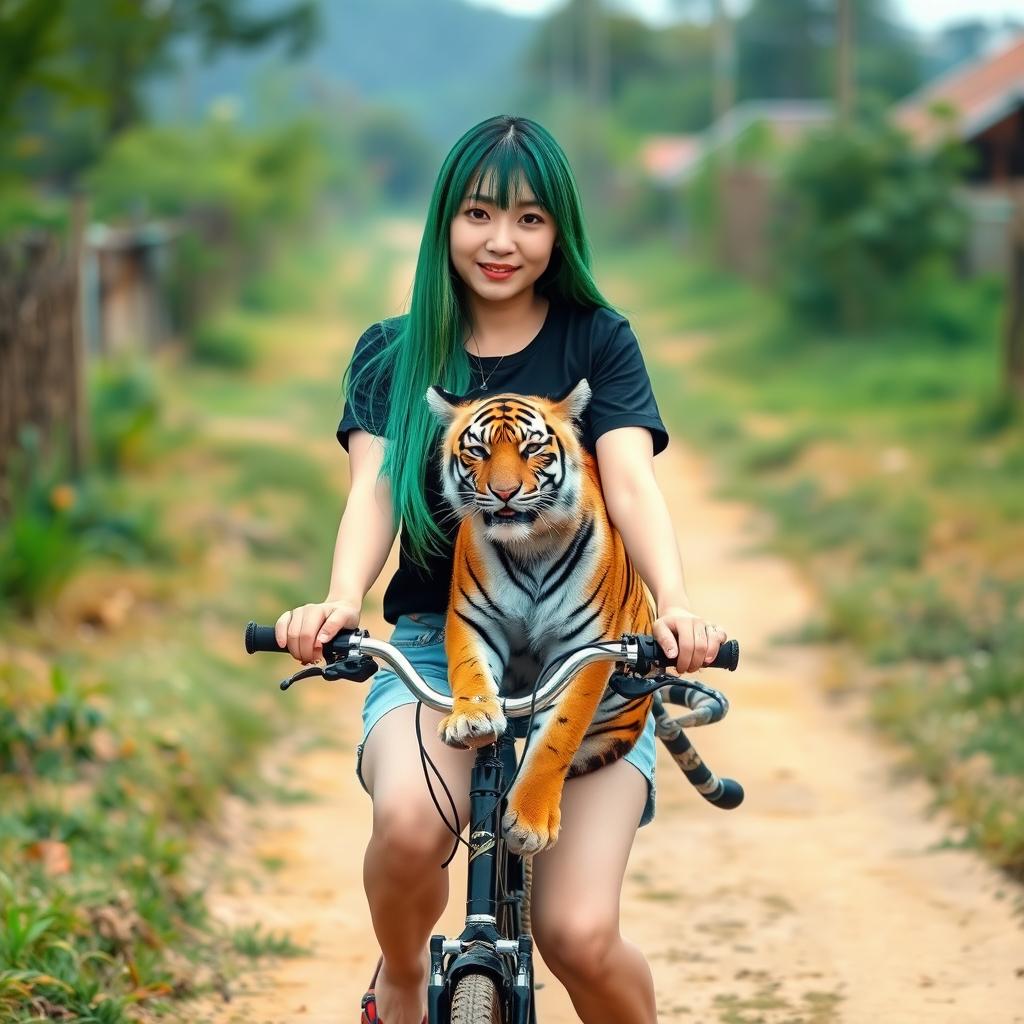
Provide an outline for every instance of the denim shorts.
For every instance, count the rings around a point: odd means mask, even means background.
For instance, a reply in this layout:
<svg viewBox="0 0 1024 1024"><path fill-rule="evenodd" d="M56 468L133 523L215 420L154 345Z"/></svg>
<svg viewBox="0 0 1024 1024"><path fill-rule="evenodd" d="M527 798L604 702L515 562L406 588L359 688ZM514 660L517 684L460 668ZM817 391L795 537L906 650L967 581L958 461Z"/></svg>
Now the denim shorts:
<svg viewBox="0 0 1024 1024"><path fill-rule="evenodd" d="M440 692L450 694L444 638L445 615L441 613L418 613L417 619L401 614L389 639L394 646L401 648L406 657L424 679ZM389 711L407 704L414 704L417 700L391 669L380 668L373 676L362 710L363 732L356 753L356 773L361 785L366 789L360 770L363 747L372 727ZM624 759L639 770L648 783L648 797L639 825L646 825L653 819L655 811L655 732L653 715L649 715L645 728L637 742Z"/></svg>

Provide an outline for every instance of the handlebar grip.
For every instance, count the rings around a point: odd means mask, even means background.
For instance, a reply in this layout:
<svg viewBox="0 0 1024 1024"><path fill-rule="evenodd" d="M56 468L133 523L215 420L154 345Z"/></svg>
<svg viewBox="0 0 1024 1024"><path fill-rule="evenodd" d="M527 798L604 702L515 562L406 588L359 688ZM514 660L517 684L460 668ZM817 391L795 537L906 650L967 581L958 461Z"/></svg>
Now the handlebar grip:
<svg viewBox="0 0 1024 1024"><path fill-rule="evenodd" d="M245 633L245 644L247 653L251 654L259 652L288 653L288 649L279 647L276 640L275 630L274 626L260 625L251 621L247 625ZM357 631L350 629L340 629L332 640L323 645L323 650L326 660L331 661L344 657L349 653L349 642Z"/></svg>
<svg viewBox="0 0 1024 1024"><path fill-rule="evenodd" d="M714 660L708 667L724 669L730 671L735 671L738 665L739 655L739 644L737 640L733 639L727 641L721 645L717 654Z"/></svg>
<svg viewBox="0 0 1024 1024"><path fill-rule="evenodd" d="M251 654L261 652L287 653L287 649L279 647L276 639L274 626L259 625L251 621L247 625L245 633L245 645L247 653Z"/></svg>
<svg viewBox="0 0 1024 1024"><path fill-rule="evenodd" d="M624 634L624 639L632 640L637 646L637 656L633 671L640 675L645 675L655 667L667 668L675 665L676 659L668 657L652 635L646 634ZM703 667L708 668L718 668L733 671L737 668L739 657L739 643L735 640L730 640L722 644L713 662Z"/></svg>

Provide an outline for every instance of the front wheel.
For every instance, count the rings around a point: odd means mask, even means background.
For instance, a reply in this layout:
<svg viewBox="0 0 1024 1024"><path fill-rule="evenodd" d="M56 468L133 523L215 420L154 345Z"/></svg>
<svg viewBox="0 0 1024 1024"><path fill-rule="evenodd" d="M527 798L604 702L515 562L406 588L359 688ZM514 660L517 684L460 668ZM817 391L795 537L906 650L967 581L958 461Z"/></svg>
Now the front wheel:
<svg viewBox="0 0 1024 1024"><path fill-rule="evenodd" d="M505 1024L498 987L490 974L463 974L457 982L452 1002L451 1015L451 1024Z"/></svg>

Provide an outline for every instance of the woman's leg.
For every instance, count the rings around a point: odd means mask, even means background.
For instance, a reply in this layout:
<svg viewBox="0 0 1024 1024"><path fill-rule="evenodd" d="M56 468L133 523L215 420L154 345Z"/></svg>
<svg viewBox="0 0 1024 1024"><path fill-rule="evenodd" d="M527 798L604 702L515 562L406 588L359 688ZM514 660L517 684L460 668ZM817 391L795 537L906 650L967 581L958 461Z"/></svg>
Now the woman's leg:
<svg viewBox="0 0 1024 1024"><path fill-rule="evenodd" d="M639 949L622 939L619 930L619 908L622 884L631 845L647 799L647 781L634 766L622 760L567 782L563 793L560 835L555 847L534 857L532 917L534 936L543 959L566 988L583 1024L654 1024L657 1019L653 982L649 966Z"/></svg>
<svg viewBox="0 0 1024 1024"><path fill-rule="evenodd" d="M364 860L364 888L384 962L376 988L379 1015L386 1024L421 1024L424 1011L427 966L426 949L430 933L448 901L448 872L440 867L450 851L453 838L441 820L429 794L423 774L415 731L415 703L392 709L374 725L364 745L360 771L373 801L373 829ZM456 802L461 825L468 819L469 781L474 753L446 747L437 736L438 713L422 708L421 723L424 746L442 774ZM439 782L432 778L438 801L450 816L450 807Z"/></svg>

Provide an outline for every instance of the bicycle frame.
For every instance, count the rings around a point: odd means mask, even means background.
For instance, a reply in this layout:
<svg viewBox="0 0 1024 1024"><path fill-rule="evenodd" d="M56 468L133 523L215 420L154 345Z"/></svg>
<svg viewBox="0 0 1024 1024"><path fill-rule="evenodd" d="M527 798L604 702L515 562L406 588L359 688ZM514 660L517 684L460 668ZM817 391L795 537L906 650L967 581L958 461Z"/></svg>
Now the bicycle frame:
<svg viewBox="0 0 1024 1024"><path fill-rule="evenodd" d="M510 729L494 743L478 748L471 774L470 797L469 854L465 928L457 940L434 934L430 942L430 973L427 1004L429 1024L449 1024L452 994L460 976L468 972L491 974L506 1001L505 1012L509 1024L534 1024L536 1018L533 997L532 937L523 933L523 906L527 897L525 867L521 857L509 851L501 834L502 794L516 767L515 738Z"/></svg>

